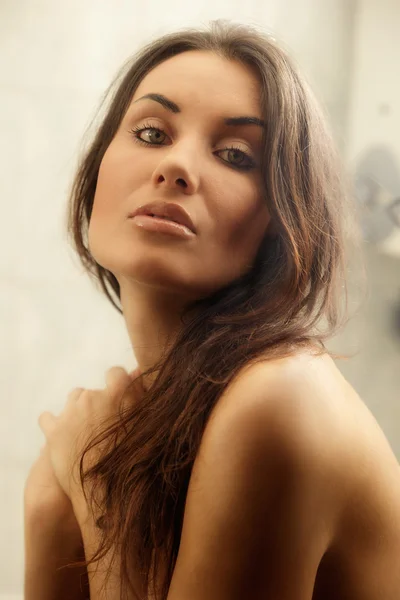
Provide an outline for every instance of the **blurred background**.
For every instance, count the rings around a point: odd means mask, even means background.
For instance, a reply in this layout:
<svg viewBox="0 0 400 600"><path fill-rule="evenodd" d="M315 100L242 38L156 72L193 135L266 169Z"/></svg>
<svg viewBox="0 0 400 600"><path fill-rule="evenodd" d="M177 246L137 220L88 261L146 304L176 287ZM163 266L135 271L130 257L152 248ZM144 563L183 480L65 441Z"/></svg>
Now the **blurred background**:
<svg viewBox="0 0 400 600"><path fill-rule="evenodd" d="M352 354L352 358L337 364L370 408L400 459L400 36L400 4L398 0L207 0L200 2L149 0L142 2L131 0L0 0L0 195L2 207L0 273L1 330L0 509L1 542L0 553L0 600L23 599L23 485L44 440L36 419L45 410L60 412L72 387L103 388L106 369L117 364L133 370L135 363L123 320L89 281L67 243L65 231L66 200L85 131L95 114L101 97L117 70L141 45L172 29L205 24L212 19L227 18L264 27L291 53L307 77L328 114L334 135L354 184L363 237L363 249L369 286L361 308L332 344L335 351ZM350 265L350 289L358 290L358 271Z"/></svg>

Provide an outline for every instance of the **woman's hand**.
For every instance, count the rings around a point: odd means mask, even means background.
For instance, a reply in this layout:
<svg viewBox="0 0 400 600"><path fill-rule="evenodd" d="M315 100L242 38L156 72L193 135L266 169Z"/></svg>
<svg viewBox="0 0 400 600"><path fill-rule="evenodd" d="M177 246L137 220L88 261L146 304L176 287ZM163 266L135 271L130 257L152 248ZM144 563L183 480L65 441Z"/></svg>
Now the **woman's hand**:
<svg viewBox="0 0 400 600"><path fill-rule="evenodd" d="M33 464L29 472L24 489L24 501L25 515L27 519L38 517L45 514L47 523L51 529L52 524L59 526L61 523L65 531L79 539L81 536L79 526L75 517L71 501L60 485L55 475L50 457L50 449L46 442L42 447L39 456Z"/></svg>
<svg viewBox="0 0 400 600"><path fill-rule="evenodd" d="M125 396L122 405L122 398L127 387L140 373L139 368L129 374L122 367L113 367L106 372L106 388L102 390L89 390L82 388L75 388L69 395L65 406L59 417L47 411L39 415L39 425L45 436L49 451L49 456L53 469L54 474L62 490L72 503L75 513L84 515L86 506L79 475L79 463L84 449L101 429L101 424L118 414L119 410L124 408L126 402L131 403L143 391L138 382L131 388L132 392ZM98 444L85 455L84 463L85 469L94 464L99 457L100 450Z"/></svg>
<svg viewBox="0 0 400 600"><path fill-rule="evenodd" d="M44 444L38 457L32 466L25 484L24 495L24 600L55 598L65 600L72 597L77 600L86 600L89 596L88 592L89 588L88 573L86 567L76 567L72 570L64 568L68 563L85 560L83 537L70 500L61 487L54 473L50 457L49 445Z"/></svg>

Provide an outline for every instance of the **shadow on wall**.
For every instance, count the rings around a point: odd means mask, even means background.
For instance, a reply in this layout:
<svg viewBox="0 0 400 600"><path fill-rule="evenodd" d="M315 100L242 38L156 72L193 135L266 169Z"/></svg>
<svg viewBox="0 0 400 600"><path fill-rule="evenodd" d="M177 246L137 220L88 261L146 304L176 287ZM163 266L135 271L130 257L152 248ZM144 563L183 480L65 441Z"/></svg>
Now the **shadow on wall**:
<svg viewBox="0 0 400 600"><path fill-rule="evenodd" d="M355 172L355 191L361 225L365 240L374 244L379 244L389 237L397 227L400 227L400 167L391 149L382 145L369 148L364 154L357 166Z"/></svg>
<svg viewBox="0 0 400 600"><path fill-rule="evenodd" d="M360 221L365 241L377 247L389 237L400 225L400 166L393 152L388 146L378 145L369 148L363 155L356 168L355 175L355 189ZM400 265L397 276L392 283L398 287L397 298L389 309L391 325L390 335L400 342Z"/></svg>
<svg viewBox="0 0 400 600"><path fill-rule="evenodd" d="M388 241L399 238L400 228L400 164L391 148L382 145L369 148L359 159L353 172L355 181L355 194L364 241L362 252L366 270L367 284L366 296L360 297L359 282L364 292L364 281L358 282L359 270L357 260L350 256L348 277L349 289L349 309L354 306L355 312L350 311L350 320L338 335L330 341L329 347L336 352L351 355L349 360L337 360L337 365L371 410L385 433L396 455L400 461L400 405L399 401L400 377L400 247L393 255L384 251Z"/></svg>
<svg viewBox="0 0 400 600"><path fill-rule="evenodd" d="M398 340L399 344L399 349L400 347L400 289L399 290L397 305L394 306L392 324L393 322L393 332L394 338ZM400 278L400 267L399 269L399 280ZM399 288L400 288L400 282L399 283Z"/></svg>

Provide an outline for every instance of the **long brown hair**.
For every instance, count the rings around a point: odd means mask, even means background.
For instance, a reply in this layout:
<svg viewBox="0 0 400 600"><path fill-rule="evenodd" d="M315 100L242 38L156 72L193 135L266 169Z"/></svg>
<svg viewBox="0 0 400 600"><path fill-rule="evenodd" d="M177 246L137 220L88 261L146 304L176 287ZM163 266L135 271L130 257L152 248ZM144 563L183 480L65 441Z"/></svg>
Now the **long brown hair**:
<svg viewBox="0 0 400 600"><path fill-rule="evenodd" d="M270 37L255 28L223 21L213 21L205 30L191 29L165 35L149 44L125 65L106 93L121 79L93 140L82 158L72 187L69 208L68 230L84 268L100 285L110 301L119 312L120 289L116 277L96 263L88 249L87 236L100 164L140 82L150 70L172 56L191 50L207 50L244 64L258 74L261 84L261 108L268 127L264 137L262 167L265 199L272 218L273 232L267 231L250 272L209 296L191 304L182 316L182 327L175 343L148 373L158 372L154 382L139 401L99 435L84 452L101 442L109 444L100 461L85 472L81 456L81 485L91 483L90 503L95 513L95 489L101 489L103 495L98 522L101 541L91 563L118 548L122 591L133 593L132 571L141 572L149 592L152 581L162 583L153 592L159 600L166 599L179 548L185 501L192 468L208 418L225 388L245 365L261 360L289 355L296 348L308 346L318 353L327 352L324 342L344 323L346 298L345 277L346 220L349 216L347 187L323 113L291 59Z"/></svg>

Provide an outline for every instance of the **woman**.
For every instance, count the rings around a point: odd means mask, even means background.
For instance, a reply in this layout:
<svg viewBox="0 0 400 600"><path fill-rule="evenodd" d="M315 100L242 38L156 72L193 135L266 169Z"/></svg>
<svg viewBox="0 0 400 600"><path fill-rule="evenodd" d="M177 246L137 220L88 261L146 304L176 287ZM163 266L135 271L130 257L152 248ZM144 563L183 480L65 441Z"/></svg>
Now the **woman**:
<svg viewBox="0 0 400 600"><path fill-rule="evenodd" d="M278 599L283 600L394 600L400 588L400 487L397 461L373 416L339 372L323 342L338 328L345 258L345 196L331 141L312 95L287 56L271 39L247 27L216 22L206 31L190 30L164 36L143 49L126 70L95 138L82 160L72 191L69 226L83 266L101 283L104 293L124 317L138 365L132 379L119 367L108 371L105 391L74 389L60 417L43 412L39 422L48 442L45 451L59 499L69 500L83 539L89 574L91 599L127 597L190 600Z"/></svg>

